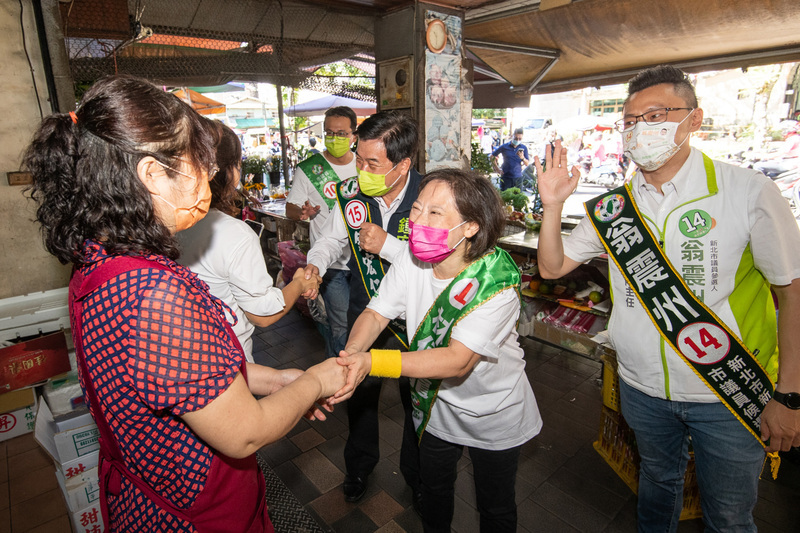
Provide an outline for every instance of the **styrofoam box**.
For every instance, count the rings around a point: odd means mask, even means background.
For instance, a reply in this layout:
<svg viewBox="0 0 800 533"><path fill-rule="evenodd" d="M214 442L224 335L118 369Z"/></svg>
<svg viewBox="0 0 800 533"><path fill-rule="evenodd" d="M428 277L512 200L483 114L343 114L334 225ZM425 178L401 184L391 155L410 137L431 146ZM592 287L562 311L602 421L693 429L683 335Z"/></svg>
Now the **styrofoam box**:
<svg viewBox="0 0 800 533"><path fill-rule="evenodd" d="M89 454L99 449L99 432L88 410L77 416L56 422L46 402L40 398L35 425L35 439L57 463L64 464L75 459Z"/></svg>
<svg viewBox="0 0 800 533"><path fill-rule="evenodd" d="M57 289L8 298L0 299L0 340L9 341L21 337L28 337L70 328L68 305L68 287Z"/></svg>
<svg viewBox="0 0 800 533"><path fill-rule="evenodd" d="M104 527L102 514L99 499L89 506L77 512L70 513L70 517L73 527L73 533L99 533L104 531Z"/></svg>
<svg viewBox="0 0 800 533"><path fill-rule="evenodd" d="M67 480L61 472L57 470L56 475L58 482L66 501L70 512L76 512L89 506L99 499L100 491L100 487L98 479L98 468L94 467L80 475Z"/></svg>

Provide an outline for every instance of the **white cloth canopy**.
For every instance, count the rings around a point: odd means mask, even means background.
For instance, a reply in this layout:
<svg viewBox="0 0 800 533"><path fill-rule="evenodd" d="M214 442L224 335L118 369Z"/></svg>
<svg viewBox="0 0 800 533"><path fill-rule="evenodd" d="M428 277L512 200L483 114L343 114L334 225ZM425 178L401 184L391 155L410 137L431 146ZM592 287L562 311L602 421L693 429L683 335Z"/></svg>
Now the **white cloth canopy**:
<svg viewBox="0 0 800 533"><path fill-rule="evenodd" d="M332 107L345 106L352 108L355 112L357 116L368 116L376 112L376 104L369 102L359 100L340 96L329 95L324 97L291 106L284 110L285 114L291 116L301 116L305 117L318 115L322 115L326 111Z"/></svg>

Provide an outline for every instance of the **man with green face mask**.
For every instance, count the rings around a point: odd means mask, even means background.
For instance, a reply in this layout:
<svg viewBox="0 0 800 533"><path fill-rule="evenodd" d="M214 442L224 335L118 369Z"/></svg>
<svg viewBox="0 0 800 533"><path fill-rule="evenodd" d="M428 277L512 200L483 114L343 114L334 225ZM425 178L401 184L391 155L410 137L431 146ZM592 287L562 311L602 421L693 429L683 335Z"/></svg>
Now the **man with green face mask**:
<svg viewBox="0 0 800 533"><path fill-rule="evenodd" d="M310 238L312 247L321 236L324 223L331 213L331 209L336 209L336 185L342 181L356 176L355 156L350 148L355 138L354 132L357 126L356 114L350 107L340 106L327 110L323 124L325 151L312 155L298 165L294 175L293 185L287 197L286 214L288 218L296 220L310 220ZM327 324L323 325L327 357L335 357L344 348L347 336L347 313L349 302L350 271L347 265L350 258L350 248L344 248L330 265L323 280L320 291L327 315Z"/></svg>
<svg viewBox="0 0 800 533"><path fill-rule="evenodd" d="M338 216L329 217L322 231L323 235L309 251L306 275L326 274L325 268L341 253L342 248L349 248L354 252L350 262L351 277L348 325L350 329L375 293L385 272L397 256L406 251L409 232L409 213L417 197L421 175L413 168L418 146L418 130L416 122L404 113L384 111L370 116L357 128L358 144L356 155L358 179L341 183L338 192ZM360 500L366 492L367 479L379 460L378 406L382 379L368 376L347 402L349 433L344 452L347 473L343 486L344 498L351 502ZM399 468L415 496L415 507L418 503L418 458L417 441L411 414L409 383L407 379L400 378L400 390L406 416ZM406 342L404 324L389 325L372 348L399 349Z"/></svg>

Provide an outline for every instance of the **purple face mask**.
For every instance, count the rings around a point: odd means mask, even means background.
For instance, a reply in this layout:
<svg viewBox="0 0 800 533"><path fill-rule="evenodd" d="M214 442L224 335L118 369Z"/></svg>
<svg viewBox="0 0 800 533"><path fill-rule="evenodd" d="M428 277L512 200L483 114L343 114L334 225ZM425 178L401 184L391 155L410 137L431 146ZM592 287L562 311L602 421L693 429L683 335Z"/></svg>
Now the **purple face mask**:
<svg viewBox="0 0 800 533"><path fill-rule="evenodd" d="M452 253L466 237L463 237L453 248L449 248L447 241L449 232L457 228L466 223L465 221L449 230L441 228L435 228L414 223L409 221L410 232L409 239L410 248L414 256L419 260L430 263L438 263L449 257Z"/></svg>

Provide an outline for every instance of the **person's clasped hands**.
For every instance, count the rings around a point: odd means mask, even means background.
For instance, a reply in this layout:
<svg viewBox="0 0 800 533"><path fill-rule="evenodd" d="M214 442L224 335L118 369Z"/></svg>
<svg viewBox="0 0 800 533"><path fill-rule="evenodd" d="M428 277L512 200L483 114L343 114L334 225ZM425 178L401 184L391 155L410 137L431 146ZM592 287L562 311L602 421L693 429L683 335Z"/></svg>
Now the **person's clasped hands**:
<svg viewBox="0 0 800 533"><path fill-rule="evenodd" d="M333 412L333 406L341 401L335 397L336 393L347 387L348 368L344 367L337 363L337 359L330 358L307 369L304 373L315 377L320 386L320 391L319 398L304 416L309 420L318 420L322 421L326 420L325 411L329 412Z"/></svg>
<svg viewBox="0 0 800 533"><path fill-rule="evenodd" d="M312 265L308 265L304 268L298 268L293 275L293 281L296 281L301 284L302 292L302 296L306 299L316 299L319 293L319 288L322 283L322 277L319 276L319 270Z"/></svg>
<svg viewBox="0 0 800 533"><path fill-rule="evenodd" d="M369 351L365 352L349 351L347 347L334 359L342 368L346 370L346 383L338 390L337 390L330 399L330 406L345 401L351 397L355 389L365 378L370 372L372 368L372 355Z"/></svg>

